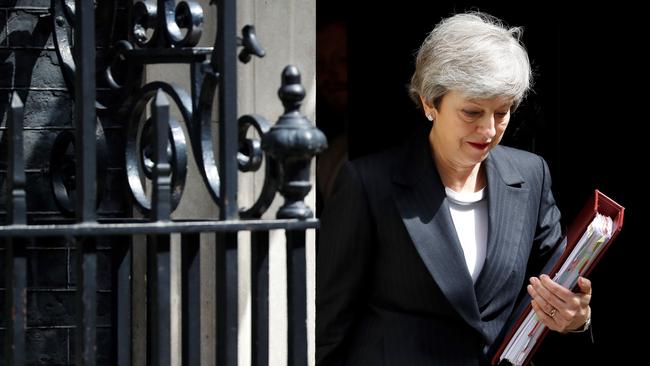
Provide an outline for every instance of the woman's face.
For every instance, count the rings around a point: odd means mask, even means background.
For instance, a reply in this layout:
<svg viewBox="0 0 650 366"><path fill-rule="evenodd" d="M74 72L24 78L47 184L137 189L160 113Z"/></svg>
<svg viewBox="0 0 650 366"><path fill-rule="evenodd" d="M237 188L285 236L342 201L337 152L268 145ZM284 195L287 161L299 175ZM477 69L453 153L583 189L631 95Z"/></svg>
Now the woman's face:
<svg viewBox="0 0 650 366"><path fill-rule="evenodd" d="M490 150L499 143L507 127L510 117L510 109L513 103L512 98L470 99L455 91L450 91L442 97L439 108L425 105L425 112L431 115L434 121L430 136L430 140L437 156L447 163L456 168L471 168L483 161L487 156Z"/></svg>

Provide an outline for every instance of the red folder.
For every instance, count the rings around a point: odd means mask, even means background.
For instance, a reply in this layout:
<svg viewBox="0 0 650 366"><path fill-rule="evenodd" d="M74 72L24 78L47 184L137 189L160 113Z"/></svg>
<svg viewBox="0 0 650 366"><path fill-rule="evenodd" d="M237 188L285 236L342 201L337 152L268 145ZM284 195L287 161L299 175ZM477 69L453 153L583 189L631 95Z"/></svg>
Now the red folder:
<svg viewBox="0 0 650 366"><path fill-rule="evenodd" d="M604 245L602 249L581 275L586 276L593 270L611 244L620 232L623 224L624 208L613 200L596 189L593 196L588 201L567 230L566 235L566 246L558 246L557 253L552 255L542 272L553 278L572 251L574 247L595 217L597 213L611 217L613 222L613 232L611 237ZM506 347L527 315L531 311L530 296L526 295L516 309L504 329L508 329L505 335L497 338L498 347L494 353L491 360L493 365L498 364L500 358ZM549 330L546 327L534 347L525 360L524 365L528 364Z"/></svg>

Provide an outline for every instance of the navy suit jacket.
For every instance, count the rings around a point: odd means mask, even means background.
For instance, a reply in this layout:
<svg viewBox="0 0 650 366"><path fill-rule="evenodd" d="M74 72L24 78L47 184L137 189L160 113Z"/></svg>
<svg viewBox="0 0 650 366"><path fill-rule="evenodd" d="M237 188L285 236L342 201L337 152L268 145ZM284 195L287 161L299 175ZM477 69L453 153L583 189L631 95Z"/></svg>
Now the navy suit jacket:
<svg viewBox="0 0 650 366"><path fill-rule="evenodd" d="M410 365L487 365L484 353L502 329L529 276L537 273L545 261L545 257L561 238L560 215L552 194L548 167L542 158L531 153L500 146L494 148L485 161L489 223L486 260L476 284L472 282L451 217L443 185L432 160L427 138L424 134L405 146L348 163L342 168L331 200L327 202L322 216L316 274L316 357L318 366L335 365Z"/></svg>

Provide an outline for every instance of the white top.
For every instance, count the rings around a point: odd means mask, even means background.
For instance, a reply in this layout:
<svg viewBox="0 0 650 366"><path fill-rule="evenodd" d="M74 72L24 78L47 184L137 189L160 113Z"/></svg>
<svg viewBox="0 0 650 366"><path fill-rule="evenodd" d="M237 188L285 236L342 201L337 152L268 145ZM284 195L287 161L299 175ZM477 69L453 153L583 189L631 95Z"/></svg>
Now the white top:
<svg viewBox="0 0 650 366"><path fill-rule="evenodd" d="M485 263L487 242L488 220L487 200L485 199L484 188L477 192L456 192L446 187L445 192L447 196L451 215L462 249L468 269L473 281L475 283Z"/></svg>

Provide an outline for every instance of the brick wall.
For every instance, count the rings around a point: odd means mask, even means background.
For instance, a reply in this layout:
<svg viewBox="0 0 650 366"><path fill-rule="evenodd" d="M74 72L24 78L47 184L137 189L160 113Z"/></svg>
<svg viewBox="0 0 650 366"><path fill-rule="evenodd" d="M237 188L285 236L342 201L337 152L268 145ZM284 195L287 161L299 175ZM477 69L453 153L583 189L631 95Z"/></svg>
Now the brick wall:
<svg viewBox="0 0 650 366"><path fill-rule="evenodd" d="M25 103L24 132L28 214L31 222L62 218L56 205L50 184L49 165L52 144L59 133L67 130L73 132L73 102L63 77L53 42L52 20L49 12L50 0L0 0L0 221L4 222L7 157L6 122L10 94L15 90ZM75 248L66 238L53 237L33 240L27 249L28 265L27 286L27 359L29 365L69 365L74 363L75 301ZM102 116L102 123L108 144L107 177L99 210L100 217L129 216L127 197L123 167L124 121L112 115L121 101L120 96L105 87L105 83L98 77L98 98L110 108ZM111 244L128 238L102 238L98 243L98 317L97 322L98 364L110 364L113 344L111 334L112 308ZM125 8L126 1L119 0L117 9L119 22L114 27L110 25L111 14L97 14L98 47L97 51L98 71L102 70L102 61L108 45L115 40L125 38L126 23ZM3 315L0 319L0 365L4 365L4 248L0 244L0 307Z"/></svg>

